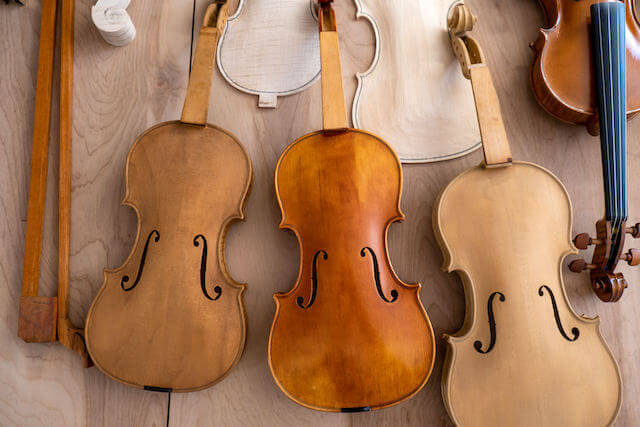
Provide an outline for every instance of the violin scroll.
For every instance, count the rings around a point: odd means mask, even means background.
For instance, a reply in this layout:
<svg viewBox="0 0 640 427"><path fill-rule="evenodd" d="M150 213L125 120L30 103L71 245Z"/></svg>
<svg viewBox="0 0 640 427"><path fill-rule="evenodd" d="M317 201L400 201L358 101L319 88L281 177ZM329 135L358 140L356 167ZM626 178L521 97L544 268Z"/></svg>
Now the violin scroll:
<svg viewBox="0 0 640 427"><path fill-rule="evenodd" d="M466 32L472 31L474 26L477 21L477 18L465 4L459 3L452 8L447 20L447 26L450 33L456 36L461 36Z"/></svg>
<svg viewBox="0 0 640 427"><path fill-rule="evenodd" d="M640 250L633 248L622 254L625 234L629 234L635 238L640 237L640 222L631 227L626 227L625 223L616 224L604 219L596 223L597 236L594 238L585 233L578 234L573 241L577 249L584 250L595 244L594 254L591 263L587 263L584 259L580 258L573 261L569 264L570 271L577 273L589 271L592 287L597 296L604 302L616 302L621 298L628 285L622 273L615 273L618 261L625 261L631 266L640 265Z"/></svg>
<svg viewBox="0 0 640 427"><path fill-rule="evenodd" d="M466 79L471 79L470 72L470 67L473 65L485 64L485 58L482 49L476 40L466 33L472 30L477 18L464 3L459 3L452 8L447 19L447 26L453 50L457 57L462 67L462 73Z"/></svg>

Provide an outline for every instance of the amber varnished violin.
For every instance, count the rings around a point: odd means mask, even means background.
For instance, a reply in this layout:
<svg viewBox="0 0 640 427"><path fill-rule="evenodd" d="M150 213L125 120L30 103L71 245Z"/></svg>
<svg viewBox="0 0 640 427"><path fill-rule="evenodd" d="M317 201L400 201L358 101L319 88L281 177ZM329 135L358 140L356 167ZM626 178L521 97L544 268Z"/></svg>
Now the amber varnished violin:
<svg viewBox="0 0 640 427"><path fill-rule="evenodd" d="M389 225L404 218L400 210L402 167L392 148L380 138L364 131L348 128L343 89L336 19L330 0L320 1L319 18L322 85L323 129L300 138L287 147L278 162L275 174L276 193L282 212L281 228L292 230L298 238L301 263L296 284L289 292L274 294L277 308L269 339L269 364L276 383L289 398L306 407L326 411L359 412L387 407L407 399L419 391L427 381L433 366L435 353L434 337L430 322L418 296L420 284L404 284L395 275L388 256L386 237Z"/></svg>
<svg viewBox="0 0 640 427"><path fill-rule="evenodd" d="M572 272L589 271L592 288L601 300L608 302L618 302L628 284L623 275L615 271L619 260L627 261L632 266L640 264L640 251L634 248L623 254L626 233L636 238L640 237L640 224L627 228L628 207L627 202L626 143L626 117L632 117L640 111L640 41L640 29L637 7L632 0L622 2L615 0L539 0L547 18L548 29L541 29L539 39L532 45L535 55L530 76L534 95L541 106L558 119L575 124L585 124L592 135L600 134L605 198L605 217L596 223L596 238L585 233L579 234L574 240L576 248L583 249L596 245L591 263L579 258L570 263L569 267Z"/></svg>
<svg viewBox="0 0 640 427"><path fill-rule="evenodd" d="M246 325L243 297L244 285L234 282L228 275L224 261L224 238L231 222L244 218L243 210L252 180L252 169L249 157L240 142L228 132L206 122L215 53L219 36L227 19L227 6L224 1L216 1L208 7L198 40L181 120L159 124L146 131L135 141L127 157L125 204L135 210L139 220L137 237L132 251L122 267L105 272L105 280L89 311L86 326L87 346L96 366L108 376L125 384L149 390L182 392L203 389L222 379L238 361L244 349Z"/></svg>
<svg viewBox="0 0 640 427"><path fill-rule="evenodd" d="M433 218L435 234L444 254L444 270L458 272L464 285L466 312L462 329L454 335L446 336L447 353L443 370L442 391L446 409L457 426L603 426L612 424L620 409L622 384L618 366L599 330L599 320L577 315L569 304L560 272L564 256L577 252L570 241L572 210L569 196L561 182L547 170L535 164L512 160L497 95L480 46L467 32L472 29L475 19L464 5L457 5L452 10L449 22L451 42L463 68L463 73L472 83L485 156L484 163L457 176L441 193L436 203Z"/></svg>

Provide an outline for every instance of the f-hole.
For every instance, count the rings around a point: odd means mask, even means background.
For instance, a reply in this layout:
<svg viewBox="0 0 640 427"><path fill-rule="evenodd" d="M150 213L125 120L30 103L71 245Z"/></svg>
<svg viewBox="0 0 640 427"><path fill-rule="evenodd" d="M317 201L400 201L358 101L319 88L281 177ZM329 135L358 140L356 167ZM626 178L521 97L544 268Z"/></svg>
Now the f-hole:
<svg viewBox="0 0 640 427"><path fill-rule="evenodd" d="M153 230L148 236L144 247L135 281L129 288L125 284L129 282L130 278L128 275L124 275L121 280L121 287L125 292L130 291L135 288L138 284L142 274L150 241L152 236L154 236L154 242L158 242L160 238L160 234L157 230Z"/></svg>
<svg viewBox="0 0 640 427"><path fill-rule="evenodd" d="M381 284L380 279L379 266L377 258L374 251L369 247L363 247L360 252L361 257L366 257L366 253L369 252L371 256L372 260L374 277L375 282L377 291L382 300L388 303L392 303L397 300L398 296L397 290L391 290L390 294L392 299L388 299L384 294Z"/></svg>
<svg viewBox="0 0 640 427"><path fill-rule="evenodd" d="M318 250L315 254L313 258L312 267L312 277L311 275L312 283L312 291L310 299L307 305L304 304L304 298L299 296L296 300L298 306L304 309L308 309L314 302L316 298L317 292L317 263L318 257L321 253L324 260L328 260L328 255L326 251L322 250Z"/></svg>
<svg viewBox="0 0 640 427"><path fill-rule="evenodd" d="M579 338L580 332L578 328L574 326L571 330L572 335L573 333L573 338L570 338L566 333L562 325L558 310L557 305L554 294L550 288L546 285L542 285L538 291L539 296L544 296L544 290L546 290L550 296L554 313L555 321L558 329L562 336L567 340L571 342L575 341Z"/></svg>
<svg viewBox="0 0 640 427"><path fill-rule="evenodd" d="M195 247L198 247L200 243L199 240L201 240L203 244L202 254L201 258L200 277L200 282L202 291L205 297L211 301L215 301L219 299L221 295L222 291L221 286L215 286L213 290L217 294L213 299L207 291L206 282L207 253L207 242L205 237L201 233L194 238L193 243Z"/></svg>
<svg viewBox="0 0 640 427"><path fill-rule="evenodd" d="M496 295L499 296L500 301L504 302L506 298L501 292L494 292L488 297L487 308L489 321L490 333L490 342L489 347L485 350L482 349L483 345L481 341L478 340L474 342L474 346L475 350L482 354L487 354L492 350L495 345L496 341L496 326L493 308L493 302Z"/></svg>

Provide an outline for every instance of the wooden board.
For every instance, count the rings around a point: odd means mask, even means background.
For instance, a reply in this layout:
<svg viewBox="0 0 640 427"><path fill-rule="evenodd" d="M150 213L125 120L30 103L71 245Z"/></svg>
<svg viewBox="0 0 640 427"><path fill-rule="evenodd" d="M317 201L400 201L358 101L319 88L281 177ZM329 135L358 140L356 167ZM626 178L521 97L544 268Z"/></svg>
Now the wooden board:
<svg viewBox="0 0 640 427"><path fill-rule="evenodd" d="M431 214L438 192L458 174L481 161L480 151L457 160L423 165L405 165L402 207L407 219L389 231L389 250L392 264L401 281L422 283L421 298L433 324L438 353L433 375L423 390L406 402L372 414L325 414L300 407L281 394L270 375L266 356L269 330L275 310L272 292L289 290L297 277L298 249L295 236L277 229L281 218L273 184L276 161L290 141L322 126L319 83L300 93L280 99L279 109L257 110L254 96L237 91L215 72L208 120L232 132L246 146L254 166L254 186L246 208L247 221L230 228L225 252L231 277L247 286L245 297L248 319L247 345L241 361L225 380L205 391L171 396L171 425L206 425L397 426L451 425L441 400L440 381L445 345L441 335L458 331L464 319L464 296L459 279L440 270L443 259L431 226ZM115 268L124 262L135 240L136 220L134 212L120 204L125 191L123 170L126 155L135 137L155 123L179 118L187 82L192 2L166 1L161 8L149 0L135 0L128 9L139 32L134 42L123 48L108 47L92 27L88 10L93 1L83 0L76 4L76 39L71 264L71 318L80 325L101 284L103 267ZM85 371L75 353L56 345L25 344L16 337L17 299L20 294L39 20L35 1L25 8L0 3L0 25L9 36L0 39L0 72L0 189L0 354L0 425L166 425L167 396L135 390L108 379L94 368ZM568 126L549 117L535 104L528 85L528 70L532 56L527 43L534 41L543 18L535 1L466 0L479 19L474 35L482 43L499 95L514 159L533 161L549 169L565 183L575 211L573 233L591 231L604 210L598 139L589 136L583 128ZM588 276L563 271L569 299L578 314L600 315L603 335L620 365L623 382L623 404L616 426L635 426L640 418L640 345L636 335L640 317L640 270L621 267L631 286L617 305L601 304L590 288ZM354 95L357 83L354 74L370 66L375 50L371 24L354 18L356 10L352 2L336 2L347 103ZM55 294L55 179L50 179L42 276L45 295ZM640 161L640 118L629 125L629 161ZM631 220L640 219L640 187L629 186ZM208 1L197 0L195 22L198 27ZM640 168L629 167L629 183L640 183ZM57 132L54 128L50 164L55 164Z"/></svg>
<svg viewBox="0 0 640 427"><path fill-rule="evenodd" d="M230 17L220 42L217 57L218 66L226 81L238 90L259 96L258 106L276 108L278 97L289 95L305 90L319 78L320 69L318 32L314 6L312 0L280 0L275 2L267 0L240 0L236 13Z"/></svg>
<svg viewBox="0 0 640 427"><path fill-rule="evenodd" d="M354 126L378 134L395 148L401 160L406 163L436 162L463 156L480 147L480 138L471 88L460 72L458 63L451 50L446 25L448 11L454 0L353 0L358 8L357 17L366 19L371 25L376 38L376 48L373 61L367 71L357 74L358 82L352 113Z"/></svg>

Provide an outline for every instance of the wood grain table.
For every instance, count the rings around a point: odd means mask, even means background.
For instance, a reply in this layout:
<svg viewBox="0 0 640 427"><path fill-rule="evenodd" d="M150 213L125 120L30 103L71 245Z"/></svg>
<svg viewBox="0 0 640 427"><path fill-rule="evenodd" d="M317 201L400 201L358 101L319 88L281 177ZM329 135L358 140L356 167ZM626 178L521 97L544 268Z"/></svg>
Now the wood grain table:
<svg viewBox="0 0 640 427"><path fill-rule="evenodd" d="M397 273L405 282L422 282L421 297L434 326L439 354L430 383L410 401L375 413L327 414L301 408L283 395L272 380L266 358L268 334L275 308L272 293L289 289L297 276L298 250L294 235L278 230L280 215L273 187L274 168L279 155L291 140L321 126L320 83L303 92L280 100L277 110L256 109L256 98L239 92L226 84L216 70L208 120L233 132L246 146L254 164L255 182L247 207L247 221L233 226L228 235L227 258L231 275L239 282L247 283L246 300L249 321L248 340L243 358L227 379L207 391L171 395L169 420L171 425L226 425L249 426L294 425L450 425L440 394L440 377L445 346L440 335L460 329L464 312L463 290L457 277L441 272L442 257L431 228L431 211L439 190L461 171L480 162L480 153L437 164L404 166L405 180L402 208L408 219L390 228L390 254ZM90 304L103 280L102 269L120 266L130 251L136 232L135 212L119 204L124 194L124 158L136 136L155 123L179 118L187 84L194 15L197 30L208 1L202 0L134 0L128 10L138 31L135 42L120 49L105 44L90 21L91 0L76 1L72 198L71 273L71 316L74 323L82 325ZM168 395L135 390L110 380L94 368L84 370L77 355L57 344L26 344L16 337L18 301L20 297L40 18L39 1L28 0L25 7L0 4L0 425L163 425L167 424ZM528 84L528 70L532 55L527 45L536 38L543 16L534 0L467 0L480 19L475 33L483 46L494 77L515 159L529 160L550 169L565 183L574 204L574 233L592 231L604 208L598 139L589 136L584 129L563 124L546 115L533 100ZM590 290L587 276L564 272L568 295L577 312L601 317L601 329L620 365L624 382L623 408L616 425L636 426L640 419L640 341L636 336L640 319L640 270L620 267L631 285L619 304L602 304ZM366 21L355 21L355 7L351 0L337 2L347 100L352 99L356 84L355 73L367 69L374 54L372 29ZM41 293L54 296L56 287L57 159L57 112L54 108L41 280ZM629 125L630 222L640 219L640 170L640 119ZM503 262L527 262L514 257Z"/></svg>

